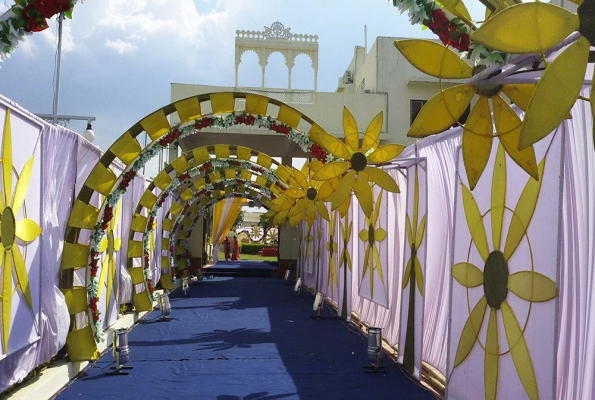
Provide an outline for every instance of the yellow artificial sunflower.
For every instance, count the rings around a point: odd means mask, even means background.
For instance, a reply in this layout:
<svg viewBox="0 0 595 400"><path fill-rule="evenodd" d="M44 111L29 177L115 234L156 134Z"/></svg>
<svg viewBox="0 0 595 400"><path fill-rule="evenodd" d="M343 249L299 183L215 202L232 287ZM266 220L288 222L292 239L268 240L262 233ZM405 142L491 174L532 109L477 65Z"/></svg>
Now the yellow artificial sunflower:
<svg viewBox="0 0 595 400"><path fill-rule="evenodd" d="M497 153L492 184L491 209L482 214L470 190L462 184L462 196L466 220L472 239L470 245L474 244L484 262L483 271L468 261L455 264L452 269L452 276L468 290L482 286L484 294L472 310L468 299L469 316L461 333L454 361L453 368L463 363L477 342L485 352L484 385L486 399L495 399L497 392L499 357L510 352L520 381L530 399L539 399L537 383L531 358L524 336L524 328L521 328L513 310L506 300L509 292L528 302L546 302L556 297L558 293L555 282L548 277L532 270L523 270L510 274L509 263L520 243L525 236L534 212L540 191L541 181L529 179L519 199L514 212L506 206L506 157L503 149L500 145ZM499 347L498 330L498 319L503 321L509 349L503 353ZM491 251L489 246L483 220L489 213L491 217L492 239ZM502 239L502 232L505 210L513 213L506 238ZM484 344L479 336L488 307L489 305L489 320ZM545 157L539 166L539 177L542 177L545 164ZM504 240L504 249L500 251L502 242Z"/></svg>
<svg viewBox="0 0 595 400"><path fill-rule="evenodd" d="M15 222L15 219L24 203L28 189L33 167L34 155L27 161L17 179L13 196L12 192L13 171L10 109L6 113L4 129L4 136L2 150L2 166L3 188L4 195L0 197L0 266L3 266L2 279L2 342L4 353L7 354L10 329L12 297L19 287L29 308L33 310L31 292L25 260L16 239L28 243L38 238L42 231L38 224L32 220L25 218ZM13 288L13 266L18 284Z"/></svg>
<svg viewBox="0 0 595 400"><path fill-rule="evenodd" d="M306 212L305 217L309 226L312 226L317 216L317 211L324 220L329 221L329 214L324 202L330 201L334 191L330 182L317 181L312 179L312 175L324 166L320 161L313 161L303 167L301 171L293 167L293 176L299 187L295 187L287 189L282 193L294 204L287 216L291 219L292 217L299 216L301 220L304 216L304 211Z"/></svg>
<svg viewBox="0 0 595 400"><path fill-rule="evenodd" d="M338 286L338 279L337 268L336 255L338 251L338 247L335 238L336 227L337 217L337 211L333 211L331 215L330 220L328 240L326 244L326 249L329 255L328 263L327 280L327 285L330 285L331 289L331 297L334 297L334 288Z"/></svg>
<svg viewBox="0 0 595 400"><path fill-rule="evenodd" d="M585 0L579 5L577 14L552 4L539 2L524 3L512 6L497 14L470 36L476 42L494 49L511 53L522 54L542 53L558 45L572 33L579 32L578 39L564 50L553 62L546 66L528 106L520 134L519 149L527 148L542 139L558 127L579 97L584 81L591 46L595 46L595 0ZM590 100L593 113L595 114L595 86L592 86Z"/></svg>
<svg viewBox="0 0 595 400"><path fill-rule="evenodd" d="M531 146L519 152L518 148L522 123L520 118L500 94L505 95L521 109L525 111L535 88L535 84L477 85L460 84L442 90L424 105L409 130L408 136L420 138L439 133L456 124L470 105L475 95L479 96L469 115L464 127L462 142L463 160L471 190L475 188L486 166L490 156L494 137L498 137L510 157L524 170L537 180L537 166L534 150ZM407 39L395 41L396 47L410 63L422 72L440 79L469 79L482 68L472 68L450 48L429 40ZM490 103L493 110L493 119Z"/></svg>
<svg viewBox="0 0 595 400"><path fill-rule="evenodd" d="M118 284L116 262L116 253L120 251L122 243L121 238L115 236L121 212L121 199L116 206L114 216L108 224L107 237L105 235L100 243L99 252L102 253L108 250L102 266L99 281L98 298L100 298L105 284L107 289L106 300L106 313L105 322L109 323L109 318L111 299L111 292L113 287L114 296L116 303L118 300Z"/></svg>
<svg viewBox="0 0 595 400"><path fill-rule="evenodd" d="M374 271L377 271L381 282L384 283L384 278L382 268L382 263L379 251L376 244L385 240L387 236L386 230L381 227L379 221L379 215L381 207L383 191L381 189L374 207L371 218L366 217L366 221L367 227L363 229L359 232L359 237L362 242L366 243L365 248L365 252L362 275L362 280L368 271L370 272L370 284L371 296L373 296L374 282Z"/></svg>
<svg viewBox="0 0 595 400"><path fill-rule="evenodd" d="M383 113L381 112L375 117L369 125L360 146L359 141L359 131L355 120L351 112L345 106L343 114L343 124L345 136L345 143L330 134L322 132L317 134L317 138L325 149L334 156L345 161L334 161L327 164L314 174L313 179L323 181L340 178L332 202L332 211L342 207L353 189L366 216L370 218L373 208L373 202L372 191L368 181L373 182L385 190L395 193L399 192L398 186L392 177L387 173L379 168L373 167L367 164L379 164L386 163L399 155L406 146L391 144L381 146L379 138L383 123Z"/></svg>

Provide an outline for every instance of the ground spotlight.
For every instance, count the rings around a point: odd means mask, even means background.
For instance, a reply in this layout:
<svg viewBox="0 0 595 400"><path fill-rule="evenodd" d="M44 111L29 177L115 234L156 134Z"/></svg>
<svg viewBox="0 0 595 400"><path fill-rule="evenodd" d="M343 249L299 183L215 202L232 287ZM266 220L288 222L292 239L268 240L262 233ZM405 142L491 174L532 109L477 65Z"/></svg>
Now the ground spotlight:
<svg viewBox="0 0 595 400"><path fill-rule="evenodd" d="M302 280L301 278L297 278L294 288L294 292L297 296L301 295Z"/></svg>
<svg viewBox="0 0 595 400"><path fill-rule="evenodd" d="M122 372L121 369L133 369L133 366L125 366L123 365L129 362L128 329L116 329L112 331L113 353L116 365L115 367L109 367L115 371L105 373L108 375L128 375L128 372Z"/></svg>
<svg viewBox="0 0 595 400"><path fill-rule="evenodd" d="M173 319L169 317L168 317L171 313L171 306L168 293L164 293L159 296L159 305L162 315L160 319L158 320L163 321L169 321Z"/></svg>
<svg viewBox="0 0 595 400"><path fill-rule="evenodd" d="M363 367L366 373L388 373L387 369L382 365L382 359L383 355L382 346L382 328L370 327L368 330L368 342L366 351L369 361L373 364L370 366L365 366Z"/></svg>

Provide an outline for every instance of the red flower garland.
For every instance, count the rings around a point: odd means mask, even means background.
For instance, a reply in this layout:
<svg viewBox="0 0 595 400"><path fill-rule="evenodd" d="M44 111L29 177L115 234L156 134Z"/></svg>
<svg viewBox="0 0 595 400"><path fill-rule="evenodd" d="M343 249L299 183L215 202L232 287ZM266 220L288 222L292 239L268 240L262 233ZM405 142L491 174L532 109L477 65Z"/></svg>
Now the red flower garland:
<svg viewBox="0 0 595 400"><path fill-rule="evenodd" d="M22 9L21 15L25 23L25 30L28 32L37 32L42 31L48 28L48 24L46 20L61 12L68 12L72 10L74 6L74 2L71 0L35 0Z"/></svg>
<svg viewBox="0 0 595 400"><path fill-rule="evenodd" d="M432 12L430 21L424 24L436 34L437 34L443 44L451 46L461 51L468 51L470 43L470 38L464 25L453 22L448 20L448 18L441 9L434 9Z"/></svg>

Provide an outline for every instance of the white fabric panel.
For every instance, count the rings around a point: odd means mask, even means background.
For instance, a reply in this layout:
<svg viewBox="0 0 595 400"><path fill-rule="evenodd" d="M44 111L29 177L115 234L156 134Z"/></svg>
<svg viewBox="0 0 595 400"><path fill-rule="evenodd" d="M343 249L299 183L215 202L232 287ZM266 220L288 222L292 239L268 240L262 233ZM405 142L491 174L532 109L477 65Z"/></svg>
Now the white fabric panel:
<svg viewBox="0 0 595 400"><path fill-rule="evenodd" d="M406 229L412 237L406 236L402 262L403 278L407 273L409 277L408 282L402 282L399 288L401 289L400 326L398 345L398 361L403 364L416 378L420 379L422 367L422 342L423 332L424 288L425 280L427 240L425 239L428 225L427 216L427 183L425 169L425 162L407 168L407 189L406 196L407 206ZM422 278L421 285L418 280L420 271ZM415 267L416 263L420 266L419 272ZM406 340L410 333L410 343ZM417 199L417 209L415 212L416 203ZM412 254L414 248L416 254ZM419 242L417 237L422 238ZM405 362L406 357L409 361Z"/></svg>
<svg viewBox="0 0 595 400"><path fill-rule="evenodd" d="M595 315L595 209L595 159L593 137L593 123L590 106L587 102L579 101L572 110L572 119L564 121L559 130L564 132L566 140L565 157L565 180L563 206L563 227L560 283L559 330L559 342L557 356L557 396L558 400L569 399L595 399ZM589 86L582 89L582 96L590 97Z"/></svg>
<svg viewBox="0 0 595 400"><path fill-rule="evenodd" d="M510 288L513 278L523 271L533 271L552 279L552 288L558 275L559 212L560 204L562 134L557 134L552 139L551 135L534 145L538 164L545 156L545 169L533 217L529 222L526 236L520 239L518 247L507 257L505 247L512 235L514 217L521 193L528 183L535 181L510 159L506 157L506 195L504 217L499 247L493 238L491 217L496 209L492 207L492 180L498 143L494 143L490 160L480 180L472 194L483 217L484 228L480 225L468 226L468 206L463 206L462 189L457 191L455 214L454 266L460 263L469 263L481 270L484 278L483 284L469 289L453 279L451 289L451 320L448 365L449 384L446 397L454 399L478 398L485 396L484 365L489 350L485 350L489 317L494 314L499 346L497 361L496 399L527 398L524 386L530 387L532 381L530 369L521 362L531 363L534 371L539 399L550 399L554 397L555 381L555 341L557 297L547 301L531 302L521 298ZM493 278L498 268L488 269L489 265L480 254L476 242L472 241L470 231L480 232L485 231L490 257L504 253L507 266L505 297L500 304L500 296L490 296L499 281ZM487 297L487 309L479 306L483 321L476 329L477 338L469 354L458 366L454 366L455 355L462 340L463 327L470 317L471 311ZM511 333L515 324L519 325L528 348L528 359L521 354L513 362L514 349L522 349L517 332ZM459 166L458 175L461 179L461 185L469 188L461 156L459 156ZM533 292L530 280L514 285ZM526 377L523 383L518 377L522 375ZM522 205L526 207L532 203L525 201Z"/></svg>
<svg viewBox="0 0 595 400"><path fill-rule="evenodd" d="M339 302L339 259L338 242L340 239L340 224L339 226L340 217L338 211L330 211L331 206L330 203L327 207L329 211L329 217L332 221L327 224L327 230L323 245L323 251L325 252L327 261L324 263L326 270L325 274L326 280L324 291L325 295L337 306ZM334 230L331 231L333 216L334 218Z"/></svg>
<svg viewBox="0 0 595 400"><path fill-rule="evenodd" d="M461 142L460 135L462 130L457 128L448 133L426 138L409 147L401 154L401 158L411 158L417 155L426 159L428 192L428 218L431 222L427 232L427 258L426 267L423 340L423 348L422 359L444 374L446 370L447 350L446 346L449 315L450 279L451 263L451 250L453 238L452 228L454 208L454 195L456 187L456 151Z"/></svg>

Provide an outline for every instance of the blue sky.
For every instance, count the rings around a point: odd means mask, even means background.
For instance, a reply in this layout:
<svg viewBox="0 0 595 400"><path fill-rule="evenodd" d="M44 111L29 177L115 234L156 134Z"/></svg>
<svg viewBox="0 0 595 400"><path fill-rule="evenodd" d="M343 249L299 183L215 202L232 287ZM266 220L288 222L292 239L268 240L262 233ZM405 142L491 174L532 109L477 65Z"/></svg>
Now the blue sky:
<svg viewBox="0 0 595 400"><path fill-rule="evenodd" d="M234 42L236 29L260 30L278 20L295 33L319 35L319 59L318 90L335 91L337 82L352 58L354 45L364 45L363 26L367 24L369 47L378 36L433 37L430 31L412 25L387 0L304 0L300 1L278 0L86 0L75 7L73 20L65 22L59 113L95 116L96 144L105 150L113 141L144 116L170 102L170 83L192 83L227 86L234 85ZM0 93L35 113L51 113L57 34L55 18L50 21L51 28L26 39L7 62L0 64ZM248 55L240 68L240 86L260 86L260 71L254 55ZM284 86L287 82L287 73L280 54L271 58L267 73L267 86ZM299 59L294 72L294 88L311 88L312 75L307 58ZM73 123L68 127L80 133L85 129L85 123Z"/></svg>

